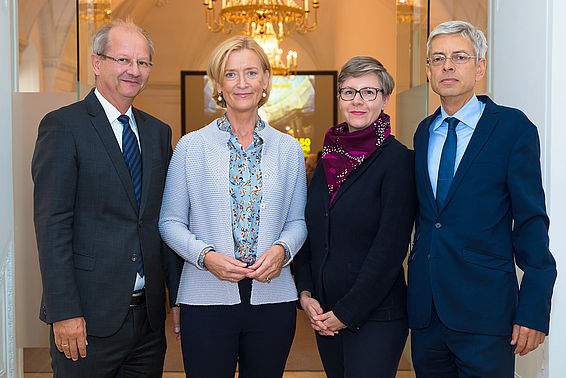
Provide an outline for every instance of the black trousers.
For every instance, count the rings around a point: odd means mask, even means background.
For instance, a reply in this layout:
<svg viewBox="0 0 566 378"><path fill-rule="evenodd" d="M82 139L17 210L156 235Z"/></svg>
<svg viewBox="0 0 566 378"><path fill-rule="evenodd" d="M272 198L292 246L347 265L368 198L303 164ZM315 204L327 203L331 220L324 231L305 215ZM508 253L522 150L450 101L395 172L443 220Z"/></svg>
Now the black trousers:
<svg viewBox="0 0 566 378"><path fill-rule="evenodd" d="M116 377L120 378L137 377L157 378L162 376L164 359L166 350L166 341L163 327L159 330L155 331L151 329L148 321L146 308L145 304L135 307L131 307L122 326L114 335L107 337L101 337L87 336L87 355L84 359L79 357L78 361L73 361L57 350L54 341L53 332L51 328L50 349L54 378L111 378ZM86 325L88 333L88 322Z"/></svg>
<svg viewBox="0 0 566 378"><path fill-rule="evenodd" d="M433 304L432 320L430 326L422 329L412 329L411 334L412 359L417 378L513 378L515 362L514 347L510 345L511 335L486 335L461 332L450 329L441 322Z"/></svg>
<svg viewBox="0 0 566 378"><path fill-rule="evenodd" d="M353 332L347 329L341 330L337 336L320 336L317 332L316 337L317 344L325 372L328 378L395 378L400 358L404 348L408 334L407 318L388 321L367 321L358 332Z"/></svg>
<svg viewBox="0 0 566 378"><path fill-rule="evenodd" d="M278 378L282 377L295 332L296 320L296 301L290 302L250 306L251 279L243 279L239 284L241 303L237 305L221 305L205 306L181 305L181 340L186 377L197 378L234 378L237 362L239 369L239 378Z"/></svg>

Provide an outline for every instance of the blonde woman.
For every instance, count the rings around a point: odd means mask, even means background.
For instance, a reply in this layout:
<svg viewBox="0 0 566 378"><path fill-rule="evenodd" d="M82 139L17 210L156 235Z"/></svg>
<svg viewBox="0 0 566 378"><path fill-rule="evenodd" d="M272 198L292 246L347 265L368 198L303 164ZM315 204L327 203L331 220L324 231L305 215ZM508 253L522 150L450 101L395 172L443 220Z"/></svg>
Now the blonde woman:
<svg viewBox="0 0 566 378"><path fill-rule="evenodd" d="M185 370L188 377L232 378L239 363L239 377L281 377L294 335L297 293L288 265L307 237L304 213L306 197L305 169L302 149L294 138L275 130L259 117L257 109L268 101L272 71L267 57L259 45L248 37L238 36L223 42L212 53L207 70L214 87L214 100L226 109L226 113L208 125L183 137L177 145L168 171L159 226L163 240L185 260L177 300L181 307L181 337Z"/></svg>

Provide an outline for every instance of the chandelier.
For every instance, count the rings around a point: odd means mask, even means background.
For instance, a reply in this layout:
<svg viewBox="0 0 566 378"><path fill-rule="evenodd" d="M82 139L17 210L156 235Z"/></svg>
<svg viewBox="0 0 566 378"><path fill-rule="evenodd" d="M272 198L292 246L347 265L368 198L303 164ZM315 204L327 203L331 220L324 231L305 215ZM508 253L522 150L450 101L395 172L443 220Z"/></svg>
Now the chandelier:
<svg viewBox="0 0 566 378"><path fill-rule="evenodd" d="M235 24L243 24L243 34L250 36L260 44L266 53L273 68L274 74L287 75L292 71L296 72L298 53L290 49L284 56L283 50L279 48L279 43L294 30L301 34L315 30L318 25L318 16L319 0L312 0L312 12L309 8L310 0L302 0L302 7L294 0L222 0L220 10L216 10L215 4L218 0L204 0L203 4L205 8L205 18L208 29L214 32L230 33Z"/></svg>
<svg viewBox="0 0 566 378"><path fill-rule="evenodd" d="M78 7L79 17L84 20L97 23L106 23L110 22L112 10L111 9L111 0L78 0Z"/></svg>
<svg viewBox="0 0 566 378"><path fill-rule="evenodd" d="M296 73L298 53L295 50L289 50L284 60L283 57L283 50L279 46L279 42L277 36L271 23L268 22L263 25L258 25L252 22L252 30L251 37L262 47L268 58L272 67L273 73L275 75L289 75L290 71Z"/></svg>

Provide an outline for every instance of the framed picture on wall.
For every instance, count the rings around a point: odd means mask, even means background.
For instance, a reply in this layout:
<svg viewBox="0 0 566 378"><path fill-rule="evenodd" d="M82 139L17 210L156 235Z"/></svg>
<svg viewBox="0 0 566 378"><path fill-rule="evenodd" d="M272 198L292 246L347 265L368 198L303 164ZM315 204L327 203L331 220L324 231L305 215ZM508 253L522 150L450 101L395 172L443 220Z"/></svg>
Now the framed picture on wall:
<svg viewBox="0 0 566 378"><path fill-rule="evenodd" d="M273 127L296 138L302 145L305 156L318 153L322 148L325 131L338 122L337 103L337 71L297 71L296 75L284 76L274 75L269 101L259 109L260 116ZM212 85L209 81L205 71L181 71L181 129L182 135L200 128L206 125L223 114L225 110L217 105L212 97L213 89Z"/></svg>

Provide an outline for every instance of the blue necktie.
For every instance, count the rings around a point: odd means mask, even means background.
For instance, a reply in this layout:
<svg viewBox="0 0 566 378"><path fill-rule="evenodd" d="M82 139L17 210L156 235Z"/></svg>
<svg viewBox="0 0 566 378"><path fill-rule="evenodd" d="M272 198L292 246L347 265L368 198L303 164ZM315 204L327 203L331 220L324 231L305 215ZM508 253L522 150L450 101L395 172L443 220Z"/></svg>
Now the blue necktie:
<svg viewBox="0 0 566 378"><path fill-rule="evenodd" d="M457 118L451 117L445 120L448 124L448 132L442 151L438 175L436 195L436 200L438 208L442 208L454 176L454 172L456 153L457 142L456 127L460 121Z"/></svg>
<svg viewBox="0 0 566 378"><path fill-rule="evenodd" d="M129 118L127 115L119 115L118 120L123 124L122 143L122 153L132 179L137 203L139 208L141 196L142 164L141 163L141 156L136 136L130 127ZM140 256L138 262L138 267L137 271L141 278L144 274L143 267L143 261L140 248Z"/></svg>

